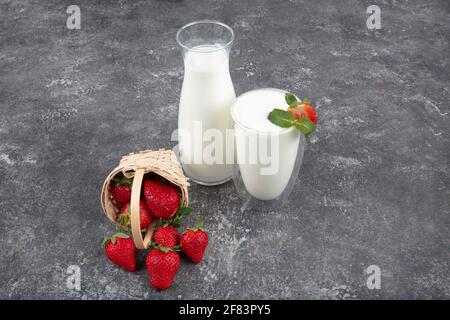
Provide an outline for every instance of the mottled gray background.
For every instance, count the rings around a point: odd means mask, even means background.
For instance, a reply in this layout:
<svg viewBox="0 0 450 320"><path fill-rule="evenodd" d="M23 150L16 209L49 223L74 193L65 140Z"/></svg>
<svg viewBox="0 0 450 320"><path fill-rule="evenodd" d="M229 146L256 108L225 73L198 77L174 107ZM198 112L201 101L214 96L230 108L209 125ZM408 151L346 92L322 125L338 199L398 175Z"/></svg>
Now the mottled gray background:
<svg viewBox="0 0 450 320"><path fill-rule="evenodd" d="M0 298L166 299L205 298L300 298L305 299L450 298L449 263L450 170L449 166L450 74L450 1L417 1L210 1L0 1ZM302 96L308 96L317 107L320 127L308 144L299 178L289 202L275 210L262 207L243 212L232 182L212 189L194 184L189 190L196 215L205 217L211 241L204 262L197 267L183 260L172 289L161 293L149 288L145 267L133 274L118 269L105 258L100 244L103 237L114 229L101 212L99 194L103 179L125 153L148 148L173 147L170 137L177 124L178 103L183 73L182 58L174 40L177 29L187 22L203 18L219 19L233 27L237 36L231 59L231 74L238 94L257 87L288 88ZM371 31L366 28L366 7L371 4L381 5L382 30ZM82 276L82 289L79 293L66 288L67 265L80 265ZM81 30L66 29L66 7L72 3L81 6ZM381 266L381 290L367 289L365 269L372 264Z"/></svg>

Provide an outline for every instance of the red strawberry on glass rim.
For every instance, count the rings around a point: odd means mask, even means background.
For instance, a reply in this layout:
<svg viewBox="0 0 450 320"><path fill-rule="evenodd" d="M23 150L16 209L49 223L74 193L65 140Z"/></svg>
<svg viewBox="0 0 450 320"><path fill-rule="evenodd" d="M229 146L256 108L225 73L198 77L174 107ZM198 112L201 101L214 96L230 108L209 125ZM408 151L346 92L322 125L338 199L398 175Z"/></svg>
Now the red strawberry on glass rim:
<svg viewBox="0 0 450 320"><path fill-rule="evenodd" d="M145 230L151 224L152 220L153 219L149 209L148 208L145 201L142 198L139 203L140 205L140 226L141 230ZM121 207L120 212L117 219L118 223L129 228L131 228L131 208L130 203L128 203Z"/></svg>
<svg viewBox="0 0 450 320"><path fill-rule="evenodd" d="M105 248L106 255L110 261L119 266L130 272L134 272L136 269L135 253L136 249L133 240L127 235L123 233L118 232L109 237L107 237L103 240L103 244Z"/></svg>
<svg viewBox="0 0 450 320"><path fill-rule="evenodd" d="M198 220L195 228L189 228L181 234L180 239L180 245L181 249L186 256L194 263L200 263L204 255L204 253L208 244L208 234L204 231L203 226L203 220Z"/></svg>
<svg viewBox="0 0 450 320"><path fill-rule="evenodd" d="M170 287L179 267L180 259L178 253L168 248L158 246L150 251L146 258L146 265L149 276L149 280L152 287L162 290L168 289Z"/></svg>
<svg viewBox="0 0 450 320"><path fill-rule="evenodd" d="M110 191L113 198L116 204L120 207L130 202L131 198L131 189L133 180L123 176L121 177L117 177L113 178L110 184Z"/></svg>
<svg viewBox="0 0 450 320"><path fill-rule="evenodd" d="M180 197L179 192L177 187L172 184L161 181L154 178L150 178L143 181L143 190L146 203L152 214L156 217L165 220L171 219L177 211L180 203Z"/></svg>
<svg viewBox="0 0 450 320"><path fill-rule="evenodd" d="M289 107L287 111L296 117L297 120L304 118L308 119L315 124L317 124L317 114L314 108L308 103L303 102L293 107Z"/></svg>
<svg viewBox="0 0 450 320"><path fill-rule="evenodd" d="M268 116L268 120L279 127L286 128L294 127L302 133L306 138L315 131L317 122L317 114L315 110L311 105L308 99L298 100L296 96L289 92L285 93L285 100L289 107L287 110L276 108L271 111Z"/></svg>

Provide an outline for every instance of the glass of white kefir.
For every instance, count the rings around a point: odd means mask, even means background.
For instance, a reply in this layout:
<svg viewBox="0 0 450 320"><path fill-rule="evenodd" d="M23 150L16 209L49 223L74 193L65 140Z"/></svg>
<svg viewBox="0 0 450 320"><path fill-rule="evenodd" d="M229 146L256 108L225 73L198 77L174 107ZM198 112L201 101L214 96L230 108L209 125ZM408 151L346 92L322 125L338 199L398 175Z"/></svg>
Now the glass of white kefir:
<svg viewBox="0 0 450 320"><path fill-rule="evenodd" d="M305 137L295 128L282 128L271 123L267 118L269 113L275 108L281 108L286 109L285 95L286 91L272 88L266 88L248 91L237 98L231 109L231 115L234 123L235 137L235 164L233 168L233 180L238 192L243 199L274 200L285 200L291 191L298 175L302 160L305 146Z"/></svg>
<svg viewBox="0 0 450 320"><path fill-rule="evenodd" d="M233 30L228 26L217 21L203 20L190 23L181 28L177 34L177 41L182 50L184 61L184 76L179 105L178 127L179 151L180 161L187 176L192 180L203 185L215 185L223 183L231 179L233 158L233 143L227 140L227 132L233 126L230 117L230 108L236 98L234 89L229 70L229 58L230 50L234 40Z"/></svg>

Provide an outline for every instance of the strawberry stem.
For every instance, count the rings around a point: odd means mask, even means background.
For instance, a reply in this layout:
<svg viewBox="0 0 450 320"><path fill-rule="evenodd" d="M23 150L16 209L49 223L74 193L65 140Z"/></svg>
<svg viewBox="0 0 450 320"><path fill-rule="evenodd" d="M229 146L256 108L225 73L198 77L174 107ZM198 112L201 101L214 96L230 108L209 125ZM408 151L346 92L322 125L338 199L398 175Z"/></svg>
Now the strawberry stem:
<svg viewBox="0 0 450 320"><path fill-rule="evenodd" d="M196 223L196 228L199 229L203 230L204 224L204 220L202 219L198 219Z"/></svg>

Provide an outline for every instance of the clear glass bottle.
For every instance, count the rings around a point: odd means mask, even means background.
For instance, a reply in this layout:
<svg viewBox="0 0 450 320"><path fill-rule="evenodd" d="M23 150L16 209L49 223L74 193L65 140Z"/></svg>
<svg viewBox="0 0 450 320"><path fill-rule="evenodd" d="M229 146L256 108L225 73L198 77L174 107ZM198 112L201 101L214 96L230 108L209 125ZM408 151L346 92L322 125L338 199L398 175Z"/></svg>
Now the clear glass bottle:
<svg viewBox="0 0 450 320"><path fill-rule="evenodd" d="M230 108L236 98L234 89L229 70L229 58L230 50L234 40L233 30L228 26L220 22L207 20L203 20L190 23L181 28L177 34L177 41L183 53L185 71L180 99L178 122L178 132L180 160L187 176L192 180L203 185L216 185L228 181L232 175L233 149L233 141L227 142L227 129L231 129Z"/></svg>

